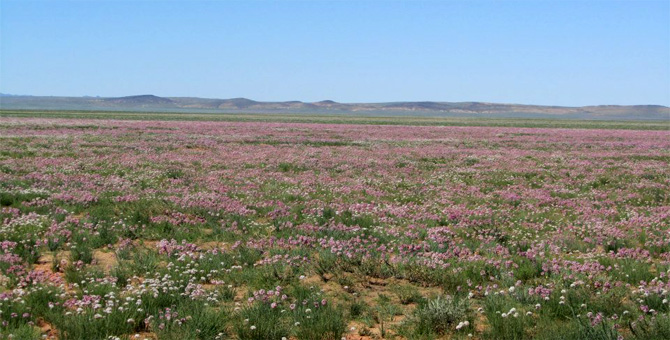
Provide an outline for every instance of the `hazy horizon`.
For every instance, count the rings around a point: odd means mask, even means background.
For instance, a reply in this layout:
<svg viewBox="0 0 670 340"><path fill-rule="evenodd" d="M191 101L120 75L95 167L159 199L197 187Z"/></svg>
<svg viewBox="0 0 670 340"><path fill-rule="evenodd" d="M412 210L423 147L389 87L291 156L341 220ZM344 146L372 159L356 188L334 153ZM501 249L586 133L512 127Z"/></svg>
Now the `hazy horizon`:
<svg viewBox="0 0 670 340"><path fill-rule="evenodd" d="M72 1L0 1L0 93L40 96L89 96L116 97L150 94L162 97L247 98L258 101L311 101L332 100L345 103L365 103L415 101L508 103L513 104L571 106L604 105L670 105L670 1L543 1L539 2L433 1L337 1L301 2L297 1L205 2L148 1L96 2Z"/></svg>
<svg viewBox="0 0 670 340"><path fill-rule="evenodd" d="M72 96L63 95L63 96L45 95L13 94L0 92L0 95L7 97L43 97L66 98L90 98L113 99L121 99L137 97L152 96L160 98L190 98L208 100L224 100L245 99L260 103L286 103L291 102L314 103L332 101L331 99L325 99L313 101L304 101L297 99L291 99L272 101L257 100L253 98L243 97L223 98L188 96L159 96L147 93L141 94L131 94L124 96L102 96L94 95ZM543 104L509 103L503 102L464 101L456 101L452 102L428 100L416 101L411 101L396 100L384 102L347 102L333 101L334 103L343 104L372 104L395 103L418 103L422 102L443 103L473 103L510 105L550 107L552 106L563 107L576 107L599 106L655 106L670 107L662 104L609 104L605 103L601 104L574 106Z"/></svg>

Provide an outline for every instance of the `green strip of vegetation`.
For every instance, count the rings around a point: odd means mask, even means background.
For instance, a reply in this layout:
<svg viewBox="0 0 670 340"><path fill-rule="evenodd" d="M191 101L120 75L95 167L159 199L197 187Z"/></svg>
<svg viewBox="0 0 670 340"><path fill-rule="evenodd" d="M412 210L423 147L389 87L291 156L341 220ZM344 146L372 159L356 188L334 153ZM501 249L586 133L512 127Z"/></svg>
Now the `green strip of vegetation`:
<svg viewBox="0 0 670 340"><path fill-rule="evenodd" d="M76 119L109 119L132 120L201 121L263 122L317 123L332 124L402 125L449 126L478 126L503 127L556 128L585 129L618 129L641 130L670 130L670 119L666 120L588 120L566 119L528 118L452 117L387 116L326 115L308 114L279 114L239 113L179 113L155 112L91 111L0 110L0 117L53 118Z"/></svg>

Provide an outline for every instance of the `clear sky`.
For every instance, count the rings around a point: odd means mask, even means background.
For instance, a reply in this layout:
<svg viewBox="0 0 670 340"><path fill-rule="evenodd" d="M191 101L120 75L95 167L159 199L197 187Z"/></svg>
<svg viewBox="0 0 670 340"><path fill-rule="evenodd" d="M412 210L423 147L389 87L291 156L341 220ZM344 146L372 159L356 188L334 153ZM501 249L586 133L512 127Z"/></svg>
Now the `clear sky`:
<svg viewBox="0 0 670 340"><path fill-rule="evenodd" d="M144 94L222 98L243 97L267 101L293 100L314 101L328 99L345 102L420 101L472 101L564 105L619 104L670 104L670 1L613 1L597 0L563 1L258 1L21 1L0 0L0 92L14 94L84 96L118 96Z"/></svg>

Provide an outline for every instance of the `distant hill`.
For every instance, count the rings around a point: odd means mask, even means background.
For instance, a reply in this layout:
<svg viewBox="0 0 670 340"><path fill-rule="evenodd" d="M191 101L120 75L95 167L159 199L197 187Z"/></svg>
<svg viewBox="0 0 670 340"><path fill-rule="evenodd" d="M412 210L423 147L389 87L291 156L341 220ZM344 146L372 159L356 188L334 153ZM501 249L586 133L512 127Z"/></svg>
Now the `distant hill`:
<svg viewBox="0 0 670 340"><path fill-rule="evenodd" d="M434 102L430 101L414 102L364 103L340 103L330 100L309 103L298 101L270 102L260 102L245 98L215 99L188 97L160 97L153 95L140 95L110 98L96 97L68 97L22 96L0 94L0 109L77 110L105 110L144 111L188 112L283 113L341 114L374 115L378 116L387 115L487 117L519 117L597 119L639 119L644 120L655 119L659 120L670 119L670 108L657 105L637 105L627 106L609 105L574 107L509 104L477 102Z"/></svg>
<svg viewBox="0 0 670 340"><path fill-rule="evenodd" d="M168 98L164 98L153 95L139 95L135 96L130 96L114 98L105 98L101 99L103 102L112 104L125 105L166 105L171 104L174 102Z"/></svg>

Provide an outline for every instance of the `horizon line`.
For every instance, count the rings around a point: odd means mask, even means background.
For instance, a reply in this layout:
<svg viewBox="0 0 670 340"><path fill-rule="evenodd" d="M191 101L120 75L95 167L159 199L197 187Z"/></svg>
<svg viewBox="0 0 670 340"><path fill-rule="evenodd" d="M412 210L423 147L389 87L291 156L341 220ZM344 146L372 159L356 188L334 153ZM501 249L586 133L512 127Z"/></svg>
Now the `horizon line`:
<svg viewBox="0 0 670 340"><path fill-rule="evenodd" d="M184 95L172 96L165 96L148 93L119 96L83 95L42 95L16 94L0 92L0 97L49 97L72 98L92 98L115 99L127 98L145 96L151 96L159 98L193 98L209 100L227 100L242 99L260 103L286 103L290 102L311 103L317 103L330 101L339 104L347 104L351 105L360 104L377 104L400 103L474 103L504 105L537 106L551 107L574 108L605 106L657 106L670 108L670 105L645 103L647 104L600 104L578 105L535 104L512 102L500 102L472 100L454 101L432 100L404 100L382 101L351 102L328 99L324 99L316 101L290 100L258 100L245 97L227 97L229 98L215 97L185 96Z"/></svg>

